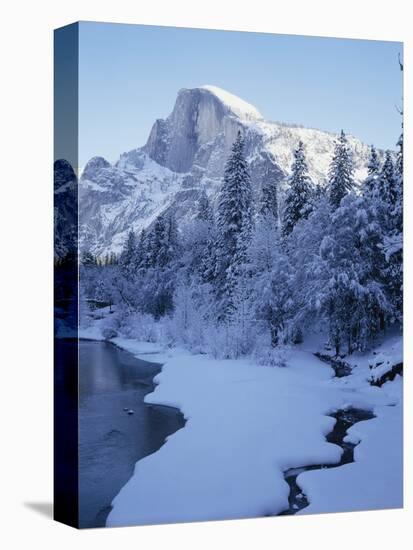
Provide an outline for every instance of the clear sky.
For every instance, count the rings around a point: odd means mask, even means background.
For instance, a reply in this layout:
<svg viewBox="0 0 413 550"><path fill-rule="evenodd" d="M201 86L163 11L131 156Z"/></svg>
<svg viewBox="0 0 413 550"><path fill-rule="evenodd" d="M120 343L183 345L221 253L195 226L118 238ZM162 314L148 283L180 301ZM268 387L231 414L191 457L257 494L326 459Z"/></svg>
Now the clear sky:
<svg viewBox="0 0 413 550"><path fill-rule="evenodd" d="M402 103L402 78L397 59L402 50L402 43L297 36L98 23L81 23L79 45L79 128L80 142L79 161L81 168L93 155L103 156L113 163L124 152L143 145L156 118L165 118L171 111L179 89L213 84L237 95L256 106L265 119L291 122L336 132L341 129L381 148L393 148L400 132L400 117L395 106Z"/></svg>

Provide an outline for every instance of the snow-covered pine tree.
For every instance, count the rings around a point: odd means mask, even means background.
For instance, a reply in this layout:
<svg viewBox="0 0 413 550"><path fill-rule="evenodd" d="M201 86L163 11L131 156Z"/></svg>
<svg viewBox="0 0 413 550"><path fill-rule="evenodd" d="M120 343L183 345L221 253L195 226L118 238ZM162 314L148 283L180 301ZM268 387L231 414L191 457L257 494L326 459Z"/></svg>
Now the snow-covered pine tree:
<svg viewBox="0 0 413 550"><path fill-rule="evenodd" d="M332 214L330 234L325 235L320 246L319 258L315 259L317 266L315 271L316 277L313 293L319 297L321 307L328 320L331 342L335 347L337 354L341 351L343 344L347 344L347 352L365 349L382 327L382 318L388 316L391 309L376 261L382 232L374 211L370 210L367 200L353 192L344 197L339 207Z"/></svg>
<svg viewBox="0 0 413 550"><path fill-rule="evenodd" d="M178 259L179 244L179 236L177 224L175 216L172 212L169 212L166 221L166 245L165 256L167 260L167 263L169 266Z"/></svg>
<svg viewBox="0 0 413 550"><path fill-rule="evenodd" d="M372 144L371 148L369 161L368 166L368 177L364 180L362 188L362 192L366 199L373 201L376 199L380 191L378 187L379 179L381 168L380 162L375 148Z"/></svg>
<svg viewBox="0 0 413 550"><path fill-rule="evenodd" d="M243 305L243 310L254 318L252 341L262 340L261 349L256 352L265 354L266 342L270 343L271 347L277 347L281 342L286 319L286 302L291 300L291 287L285 283L288 278L288 261L286 264L286 255L282 253L280 245L280 232L278 216L277 182L267 176L263 185L259 213L253 230L252 237L248 251L248 271L247 286L243 289L248 295L248 303Z"/></svg>
<svg viewBox="0 0 413 550"><path fill-rule="evenodd" d="M262 189L261 200L259 211L262 218L268 218L276 225L278 222L278 196L277 183L270 175L268 169L263 183Z"/></svg>
<svg viewBox="0 0 413 550"><path fill-rule="evenodd" d="M383 189L386 188L385 197L386 218L385 231L381 247L383 251L386 262L386 276L387 288L393 308L394 320L402 321L403 305L403 133L397 143L399 148L396 163L391 171L390 161L388 164L386 174L383 178Z"/></svg>
<svg viewBox="0 0 413 550"><path fill-rule="evenodd" d="M103 279L98 279L95 286L94 291L93 299L97 302L104 302L105 300L105 285Z"/></svg>
<svg viewBox="0 0 413 550"><path fill-rule="evenodd" d="M375 145L371 145L370 156L370 158L368 164L368 174L369 176L373 175L377 175L380 171L380 161L378 157L377 151L374 146Z"/></svg>
<svg viewBox="0 0 413 550"><path fill-rule="evenodd" d="M353 174L353 162L350 153L346 136L342 129L340 136L336 142L335 149L329 172L329 180L330 202L333 209L339 208L341 201L346 194L351 191L354 185Z"/></svg>
<svg viewBox="0 0 413 550"><path fill-rule="evenodd" d="M397 176L394 165L393 160L393 156L390 151L386 151L385 160L382 169L380 173L379 183L380 195L382 199L388 206L390 214L396 204L397 198Z"/></svg>
<svg viewBox="0 0 413 550"><path fill-rule="evenodd" d="M237 137L233 145L231 154L225 167L224 180L218 199L217 223L220 234L225 244L227 255L234 257L237 246L237 237L241 232L246 236L251 233L252 223L252 199L251 182L246 161L244 157L244 139L240 131L238 131Z"/></svg>
<svg viewBox="0 0 413 550"><path fill-rule="evenodd" d="M299 223L289 238L288 249L288 255L294 277L293 289L294 311L291 323L291 333L300 327L309 326L314 327L319 320L323 323L323 313L320 313L323 291L325 284L323 277L326 272L320 256L320 245L324 237L331 233L331 209L328 197L323 193L314 202L314 207L308 218Z"/></svg>
<svg viewBox="0 0 413 550"><path fill-rule="evenodd" d="M397 157L394 169L395 197L395 204L391 211L391 221L388 233L384 238L382 248L388 265L387 270L387 286L393 308L394 316L397 321L402 322L403 316L403 152L403 120L402 123L402 132L397 143L398 150ZM403 72L404 67L399 54L399 62L400 70ZM403 117L403 108L398 111Z"/></svg>
<svg viewBox="0 0 413 550"><path fill-rule="evenodd" d="M96 266L97 264L97 260L95 256L89 251L83 251L81 254L80 263L84 266Z"/></svg>
<svg viewBox="0 0 413 550"><path fill-rule="evenodd" d="M200 221L205 222L211 223L213 219L213 214L210 202L206 193L204 190L202 190L198 202L197 209L195 219Z"/></svg>
<svg viewBox="0 0 413 550"><path fill-rule="evenodd" d="M398 232L401 233L403 232L403 169L403 133L402 133L397 143L399 149L397 153L397 158L395 167L396 185L396 199L394 211L395 227Z"/></svg>
<svg viewBox="0 0 413 550"><path fill-rule="evenodd" d="M167 263L167 257L162 257L161 253L161 249L165 252L167 251L166 240L166 221L165 216L161 214L156 219L150 234L150 244L148 254L148 262L150 267L154 267L161 266Z"/></svg>
<svg viewBox="0 0 413 550"><path fill-rule="evenodd" d="M179 251L179 238L175 218L171 212L167 212L158 216L150 230L144 234L144 254L139 273L139 295L140 307L145 313L149 313L158 318L164 315L173 308L173 296L176 280Z"/></svg>
<svg viewBox="0 0 413 550"><path fill-rule="evenodd" d="M178 232L174 215L171 213L160 215L155 222L153 232L154 237L151 250L152 258L151 265L160 268L170 267L171 263L177 258L178 246Z"/></svg>
<svg viewBox="0 0 413 550"><path fill-rule="evenodd" d="M294 153L294 161L292 165L292 173L289 182L290 186L286 193L283 216L282 232L284 237L288 237L292 232L295 226L299 220L307 218L311 210L311 204L312 186L311 181L308 175L308 169L305 157L304 146L300 140L297 148Z"/></svg>
<svg viewBox="0 0 413 550"><path fill-rule="evenodd" d="M212 282L214 272L215 260L215 243L214 214L210 202L206 193L202 190L198 203L195 218L193 222L188 229L186 238L187 248L187 262L190 273L195 273L200 277L202 282L207 283Z"/></svg>
<svg viewBox="0 0 413 550"><path fill-rule="evenodd" d="M135 232L132 230L130 230L125 244L119 260L120 268L122 274L127 280L131 281L135 277L137 268L137 241Z"/></svg>
<svg viewBox="0 0 413 550"><path fill-rule="evenodd" d="M168 265L176 255L178 244L178 235L175 218L171 212L161 214L157 217L149 234L145 239L147 242L146 260L148 267L157 267L162 268Z"/></svg>
<svg viewBox="0 0 413 550"><path fill-rule="evenodd" d="M383 269L386 292L391 306L391 321L402 322L403 312L403 121L402 125L402 132L397 143L398 150L395 163L391 151L386 152L385 161L378 178L379 191L376 200L382 232L381 241L378 246L383 252L384 267ZM403 71L403 64L399 57L400 70ZM403 109L399 109L399 113L403 116Z"/></svg>
<svg viewBox="0 0 413 550"><path fill-rule="evenodd" d="M249 282L250 303L249 308L253 313L258 323L257 330L261 325L268 336L272 347L276 347L284 340L287 321L291 318L294 297L293 274L287 254L282 250L278 228L274 224L270 224L268 217L258 220L254 230L249 252L249 267L251 275Z"/></svg>
<svg viewBox="0 0 413 550"><path fill-rule="evenodd" d="M147 264L148 244L147 233L145 229L142 229L137 244L137 250L136 254L137 262L137 267L140 273L146 270L148 266Z"/></svg>
<svg viewBox="0 0 413 550"><path fill-rule="evenodd" d="M251 182L244 154L244 140L242 135L239 131L226 165L223 184L218 197L217 216L217 227L218 237L217 258L215 272L215 281L217 294L222 303L221 309L223 318L230 318L235 306L234 295L237 285L237 280L241 275L242 265L246 260L247 249L251 236L253 220Z"/></svg>

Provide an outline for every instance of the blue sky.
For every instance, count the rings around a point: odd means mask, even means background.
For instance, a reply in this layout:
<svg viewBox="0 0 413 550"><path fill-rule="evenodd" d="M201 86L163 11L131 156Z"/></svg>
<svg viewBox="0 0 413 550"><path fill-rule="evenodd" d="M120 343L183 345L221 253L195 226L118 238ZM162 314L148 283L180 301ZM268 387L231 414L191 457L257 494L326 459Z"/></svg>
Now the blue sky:
<svg viewBox="0 0 413 550"><path fill-rule="evenodd" d="M400 117L394 105L402 103L402 79L397 60L403 44L395 42L352 40L298 36L97 23L80 23L79 105L80 167L96 154L115 162L121 153L143 145L156 118L164 118L171 112L178 90L208 84L219 86L255 105L266 119L297 123L335 132L341 129L381 148L393 148L400 132Z"/></svg>

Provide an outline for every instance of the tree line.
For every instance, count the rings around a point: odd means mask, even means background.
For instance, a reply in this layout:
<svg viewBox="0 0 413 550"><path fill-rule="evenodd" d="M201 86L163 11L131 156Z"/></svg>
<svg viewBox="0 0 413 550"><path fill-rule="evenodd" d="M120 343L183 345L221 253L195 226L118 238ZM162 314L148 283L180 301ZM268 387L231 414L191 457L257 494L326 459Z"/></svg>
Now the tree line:
<svg viewBox="0 0 413 550"><path fill-rule="evenodd" d="M280 193L279 182L265 177L258 199L253 191L241 131L237 136L226 164L222 185L214 203L202 190L192 221L178 229L173 211L168 210L161 214L150 227L137 234L130 232L120 256L98 266L86 253L81 270L86 296L91 297L96 292L118 306L111 322L111 330L133 333L133 324L155 323L166 328L170 338L198 351L211 351L227 358L254 353L270 363L273 351L288 343L300 343L307 332L315 328L328 333L329 343L337 354L366 349L381 331L393 324L402 322L403 140L402 134L397 144L397 154L387 151L382 164L376 150L372 146L367 179L358 186L354 179L354 166L346 135L342 130L336 142L328 176L328 185L323 187L310 179L303 142L298 142L285 193Z"/></svg>

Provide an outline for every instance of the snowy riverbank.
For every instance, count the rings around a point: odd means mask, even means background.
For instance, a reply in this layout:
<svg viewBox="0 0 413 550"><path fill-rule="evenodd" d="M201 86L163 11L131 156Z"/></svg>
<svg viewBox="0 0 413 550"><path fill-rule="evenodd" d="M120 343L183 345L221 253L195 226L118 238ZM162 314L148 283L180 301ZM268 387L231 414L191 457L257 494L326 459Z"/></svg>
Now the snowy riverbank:
<svg viewBox="0 0 413 550"><path fill-rule="evenodd" d="M310 350L293 348L287 352L285 368L260 367L248 360L216 360L204 355L194 355L179 349L165 350L160 345L114 337L113 343L145 359L164 363L162 371L156 378L157 388L145 397L146 402L179 407L187 420L186 426L169 438L160 450L138 462L133 476L115 498L107 522L109 526L122 525L238 518L278 514L288 507L289 488L283 474L287 469L314 464L339 462L342 450L335 445L326 442L325 436L333 427L335 420L326 415L330 412L352 406L372 410L377 418L358 423L349 430L348 440L359 443L354 452L355 462L335 469L304 472L296 480L311 504L299 513L327 512L402 507L402 385L400 376L380 388L370 386L367 382L369 357L361 355L350 377L336 379L330 367L316 358ZM394 336L382 345L389 357L401 350L401 337Z"/></svg>

